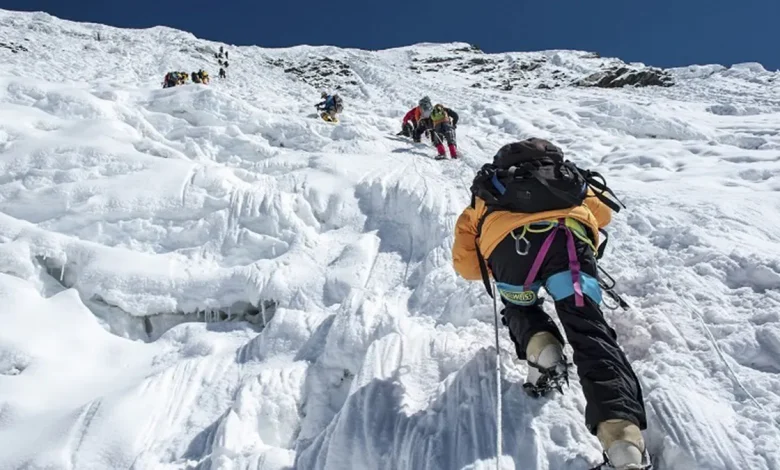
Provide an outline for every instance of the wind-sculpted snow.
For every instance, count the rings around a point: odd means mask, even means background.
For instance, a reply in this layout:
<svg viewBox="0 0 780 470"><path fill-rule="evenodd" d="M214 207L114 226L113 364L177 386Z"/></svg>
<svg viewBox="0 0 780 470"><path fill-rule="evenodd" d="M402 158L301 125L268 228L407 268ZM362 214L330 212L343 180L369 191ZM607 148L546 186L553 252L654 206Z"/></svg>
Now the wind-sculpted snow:
<svg viewBox="0 0 780 470"><path fill-rule="evenodd" d="M474 172L508 142L532 136L552 139L576 162L601 171L629 208L614 217L604 264L634 309L605 312L643 383L648 415L647 444L663 470L780 470L780 234L780 93L778 75L755 64L693 66L669 70L675 86L602 90L575 87L578 80L626 63L580 51L486 54L467 44L427 44L376 52L305 46L283 49L231 46L228 80L161 90L162 76L172 70L214 69L219 45L170 28L130 30L62 21L45 14L0 12L0 415L0 470L10 469L473 469L495 468L495 360L492 302L479 282L466 282L453 272L451 253L455 220L470 200L469 188ZM526 370L502 326L503 468L577 470L600 463L599 443L584 426L582 388L574 379L563 396L534 401L521 390ZM435 161L433 147L396 136L403 114L424 94L459 111L459 161ZM346 106L338 126L320 121L313 108L323 88L341 92Z"/></svg>

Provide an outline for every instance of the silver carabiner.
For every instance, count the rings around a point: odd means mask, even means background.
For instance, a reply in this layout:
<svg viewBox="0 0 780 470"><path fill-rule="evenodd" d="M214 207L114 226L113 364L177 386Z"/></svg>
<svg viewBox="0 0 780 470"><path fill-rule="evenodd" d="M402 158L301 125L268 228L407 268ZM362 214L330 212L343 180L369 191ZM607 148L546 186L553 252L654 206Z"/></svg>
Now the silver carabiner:
<svg viewBox="0 0 780 470"><path fill-rule="evenodd" d="M526 232L525 227L522 234L519 238L515 233L514 230L511 232L511 235L515 241L515 248L518 255L523 256L527 255L530 252L531 242L524 237ZM521 242L524 242L524 248L521 249Z"/></svg>
<svg viewBox="0 0 780 470"><path fill-rule="evenodd" d="M620 306L619 302L612 297L613 293L611 290L607 290L603 289L605 294L602 298L602 303L607 309L612 310L617 310ZM605 299L609 298L616 302L612 304L611 304Z"/></svg>

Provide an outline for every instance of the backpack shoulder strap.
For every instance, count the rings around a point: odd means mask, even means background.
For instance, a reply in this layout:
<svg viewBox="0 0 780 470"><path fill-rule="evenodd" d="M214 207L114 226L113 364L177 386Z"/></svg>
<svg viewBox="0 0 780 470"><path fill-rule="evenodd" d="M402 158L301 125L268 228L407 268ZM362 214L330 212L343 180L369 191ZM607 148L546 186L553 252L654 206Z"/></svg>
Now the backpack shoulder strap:
<svg viewBox="0 0 780 470"><path fill-rule="evenodd" d="M595 255L596 259L599 260L603 257L607 244L609 238L608 234L603 228L599 228L599 232L603 235L603 241L597 249L597 253Z"/></svg>
<svg viewBox="0 0 780 470"><path fill-rule="evenodd" d="M492 299L494 296L491 285L486 261L481 252L479 245L479 241L485 220L493 211L492 207L487 207L485 213L480 218L477 225L477 231L475 239L476 251L478 259L480 271L485 289Z"/></svg>
<svg viewBox="0 0 780 470"><path fill-rule="evenodd" d="M625 206L614 193L611 189L607 187L604 177L599 173L594 171L577 169L583 177L589 186L590 186L594 189L593 193L597 198L615 212L619 212L621 208L625 208ZM607 193L611 196L609 198L603 193Z"/></svg>

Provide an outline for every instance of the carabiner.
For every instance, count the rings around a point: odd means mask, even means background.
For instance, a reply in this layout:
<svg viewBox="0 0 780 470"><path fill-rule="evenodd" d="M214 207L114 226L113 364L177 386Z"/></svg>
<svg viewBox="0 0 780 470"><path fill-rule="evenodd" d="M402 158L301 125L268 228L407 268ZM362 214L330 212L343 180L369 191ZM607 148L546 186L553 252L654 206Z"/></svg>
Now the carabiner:
<svg viewBox="0 0 780 470"><path fill-rule="evenodd" d="M620 306L619 301L618 301L613 297L615 294L613 291L609 290L603 290L606 295L602 297L602 302L605 307L610 310L617 310ZM613 304L611 304L606 300L608 296L611 299L616 302Z"/></svg>
<svg viewBox="0 0 780 470"><path fill-rule="evenodd" d="M530 252L531 242L525 238L525 235L527 230L527 226L523 226L523 231L519 237L515 234L514 230L510 233L515 241L515 248L518 255L523 256L527 255ZM521 242L525 242L524 248L521 249Z"/></svg>

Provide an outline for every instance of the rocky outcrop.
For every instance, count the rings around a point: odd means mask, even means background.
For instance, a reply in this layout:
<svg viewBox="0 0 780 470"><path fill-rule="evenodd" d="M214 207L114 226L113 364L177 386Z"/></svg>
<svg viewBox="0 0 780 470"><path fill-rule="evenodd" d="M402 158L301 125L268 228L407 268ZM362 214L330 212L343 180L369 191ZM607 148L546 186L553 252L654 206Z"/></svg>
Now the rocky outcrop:
<svg viewBox="0 0 780 470"><path fill-rule="evenodd" d="M0 42L0 47L10 50L12 53L27 52L28 52L28 49L22 45L11 42L8 43Z"/></svg>
<svg viewBox="0 0 780 470"><path fill-rule="evenodd" d="M283 69L285 73L294 75L304 82L314 87L323 89L328 88L342 89L344 85L357 85L357 81L347 79L355 77L348 64L337 59L332 59L327 57L323 57L316 60L312 60L301 63L294 63L280 59L268 61L269 65L275 66Z"/></svg>
<svg viewBox="0 0 780 470"><path fill-rule="evenodd" d="M628 86L657 86L668 87L675 84L669 72L661 69L649 67L640 69L623 66L619 66L595 73L588 76L575 82L575 85L586 87L617 88Z"/></svg>

